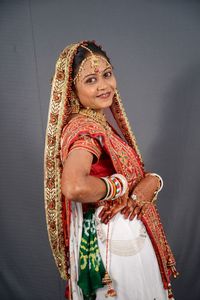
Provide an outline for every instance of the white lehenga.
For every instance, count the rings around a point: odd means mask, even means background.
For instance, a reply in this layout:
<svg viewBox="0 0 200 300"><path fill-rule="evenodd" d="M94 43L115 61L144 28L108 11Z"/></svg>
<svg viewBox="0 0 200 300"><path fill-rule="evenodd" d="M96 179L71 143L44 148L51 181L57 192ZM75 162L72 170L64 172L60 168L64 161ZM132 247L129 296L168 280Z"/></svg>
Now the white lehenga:
<svg viewBox="0 0 200 300"><path fill-rule="evenodd" d="M118 214L110 221L109 236L109 273L113 281L113 286L117 292L117 296L112 300L168 300L167 292L163 287L159 269L153 246L142 222L136 218L133 221L125 220L122 214ZM83 298L82 293L76 283L78 278L78 256L82 230L82 213L81 204L72 202L72 214L70 250L71 268L71 284L73 300L82 300ZM97 227L97 233L100 252L105 266L106 256L106 245L107 225L100 223L98 216L101 208L98 208L95 215ZM106 286L97 290L97 296L96 300L108 300L105 296L107 290Z"/></svg>

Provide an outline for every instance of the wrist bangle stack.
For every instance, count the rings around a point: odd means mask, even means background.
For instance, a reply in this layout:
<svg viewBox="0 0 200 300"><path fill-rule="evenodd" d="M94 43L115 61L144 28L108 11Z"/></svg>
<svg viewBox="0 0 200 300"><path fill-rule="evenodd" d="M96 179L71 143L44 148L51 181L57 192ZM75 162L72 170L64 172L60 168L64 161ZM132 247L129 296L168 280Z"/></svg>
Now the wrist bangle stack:
<svg viewBox="0 0 200 300"><path fill-rule="evenodd" d="M105 177L101 177L100 179L101 179L105 182L106 186L106 195L100 200L114 200L124 195L128 188L128 183L125 177L121 174L113 174L113 175Z"/></svg>

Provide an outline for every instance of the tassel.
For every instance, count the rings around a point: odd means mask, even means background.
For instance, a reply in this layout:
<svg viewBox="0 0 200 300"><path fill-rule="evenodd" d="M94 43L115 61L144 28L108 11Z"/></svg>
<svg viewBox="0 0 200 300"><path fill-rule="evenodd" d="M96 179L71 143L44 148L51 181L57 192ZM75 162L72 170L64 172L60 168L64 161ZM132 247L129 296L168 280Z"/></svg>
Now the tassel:
<svg viewBox="0 0 200 300"><path fill-rule="evenodd" d="M112 283L112 281L107 271L106 271L104 276L102 280L102 283L107 284L107 285Z"/></svg>
<svg viewBox="0 0 200 300"><path fill-rule="evenodd" d="M108 290L105 296L108 297L113 297L117 296L117 294L113 287L111 286L113 285L108 285Z"/></svg>
<svg viewBox="0 0 200 300"><path fill-rule="evenodd" d="M102 279L102 283L106 284L108 288L107 293L106 292L105 297L113 297L117 296L117 294L115 290L112 286L112 281L107 271L106 272L104 278Z"/></svg>
<svg viewBox="0 0 200 300"><path fill-rule="evenodd" d="M109 248L108 250L109 246L109 230L110 224L108 223L107 235L106 244L106 271L104 276L102 280L102 283L107 285L108 289L106 295L105 293L105 297L113 297L117 296L117 292L115 290L112 286L112 281L109 274L108 273L108 256Z"/></svg>
<svg viewBox="0 0 200 300"><path fill-rule="evenodd" d="M171 269L174 279L175 278L178 276L179 276L179 272L176 270L175 266L172 266Z"/></svg>
<svg viewBox="0 0 200 300"><path fill-rule="evenodd" d="M174 300L174 298L171 287L171 284L168 284L168 299L173 300Z"/></svg>

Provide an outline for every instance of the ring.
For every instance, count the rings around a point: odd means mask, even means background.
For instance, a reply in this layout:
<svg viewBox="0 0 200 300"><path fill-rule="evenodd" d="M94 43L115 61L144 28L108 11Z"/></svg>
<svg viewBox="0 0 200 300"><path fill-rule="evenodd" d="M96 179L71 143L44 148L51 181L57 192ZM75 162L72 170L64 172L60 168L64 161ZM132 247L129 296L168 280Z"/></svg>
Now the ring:
<svg viewBox="0 0 200 300"><path fill-rule="evenodd" d="M131 199L135 201L136 199L137 201L137 195L133 193L130 197Z"/></svg>

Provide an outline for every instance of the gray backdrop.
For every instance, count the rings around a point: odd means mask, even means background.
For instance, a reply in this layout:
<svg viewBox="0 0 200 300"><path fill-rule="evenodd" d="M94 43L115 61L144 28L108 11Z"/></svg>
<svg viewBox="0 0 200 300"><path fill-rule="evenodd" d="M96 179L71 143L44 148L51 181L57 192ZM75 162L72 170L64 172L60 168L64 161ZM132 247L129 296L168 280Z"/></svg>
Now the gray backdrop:
<svg viewBox="0 0 200 300"><path fill-rule="evenodd" d="M94 39L103 45L112 59L118 80L118 85L132 125L134 129L148 170L153 170L163 175L165 187L159 198L159 210L168 238L177 260L177 266L182 276L173 282L176 299L186 300L198 300L200 296L199 253L200 236L199 215L200 206L199 199L200 141L199 137L200 85L200 1L152 0L125 1L117 0L84 0L80 1L56 0L12 0L0 0L0 83L1 103L0 110L1 134L0 138L1 144L1 182L0 235L1 239L0 254L0 300L62 300L65 283L61 280L54 264L47 238L43 200L43 152L45 131L49 101L50 81L58 54L69 43L85 39Z"/></svg>

